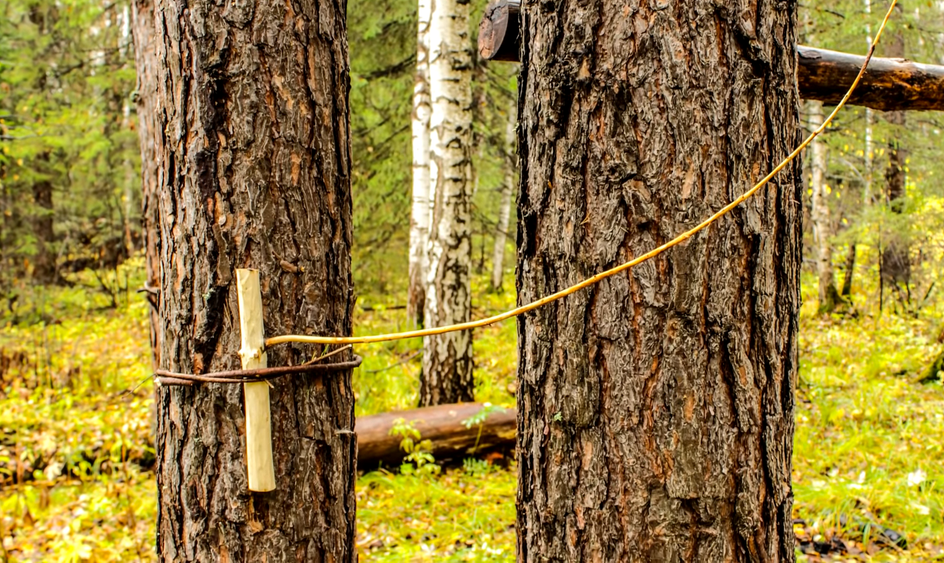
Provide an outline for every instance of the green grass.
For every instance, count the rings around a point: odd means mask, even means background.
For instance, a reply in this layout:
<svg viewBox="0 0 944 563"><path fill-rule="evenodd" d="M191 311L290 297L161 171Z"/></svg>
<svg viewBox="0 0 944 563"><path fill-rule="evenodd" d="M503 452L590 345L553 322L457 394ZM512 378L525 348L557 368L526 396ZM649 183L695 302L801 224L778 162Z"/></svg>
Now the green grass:
<svg viewBox="0 0 944 563"><path fill-rule="evenodd" d="M103 308L111 301L91 288L22 291L19 324L1 320L0 355L13 362L0 377L0 465L5 485L0 488L0 561L153 561L155 499L153 475L130 461L154 457L149 435L152 386L149 382L127 394L149 371L146 303L122 296L117 309ZM801 354L794 461L795 515L808 523L804 533L826 537L839 532L850 543L874 554L874 560L924 561L938 556L944 543L944 391L940 384L920 385L912 381L939 349L940 313L928 310L921 319L878 313L860 297L858 318L816 317L812 280L805 280L800 342ZM514 558L515 467L505 469L480 462L445 470L439 476L370 472L358 478L358 546L362 561L510 561ZM354 375L358 415L415 407L419 369L418 340L357 348L366 361ZM511 321L476 332L475 349L479 400L514 406L515 323ZM365 300L374 310L357 309L356 333L371 334L407 329L404 312L378 298ZM854 530L840 530L839 518L889 527L905 535L911 547L901 552L863 544ZM476 317L492 314L513 305L513 295L495 295L475 286ZM38 466L32 482L9 485L13 473ZM140 264L129 267L134 286ZM93 277L80 281L93 286Z"/></svg>

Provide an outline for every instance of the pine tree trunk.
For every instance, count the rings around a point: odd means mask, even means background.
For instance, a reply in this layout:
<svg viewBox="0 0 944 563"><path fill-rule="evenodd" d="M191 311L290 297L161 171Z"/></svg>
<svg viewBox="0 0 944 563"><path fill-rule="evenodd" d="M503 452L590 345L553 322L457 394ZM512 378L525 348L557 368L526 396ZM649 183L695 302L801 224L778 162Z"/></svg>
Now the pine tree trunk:
<svg viewBox="0 0 944 563"><path fill-rule="evenodd" d="M429 328L468 321L471 316L470 278L471 268L471 123L471 47L469 35L469 3L463 0L437 0L433 5L429 35L430 45L431 140L430 185L432 212L428 254L428 288L425 303L425 323ZM424 357L419 400L420 407L473 400L474 385L471 331L466 331L424 338Z"/></svg>
<svg viewBox="0 0 944 563"><path fill-rule="evenodd" d="M265 330L268 335L289 333L350 334L353 296L350 262L351 224L348 54L343 3L309 0L293 3L256 0L240 4L141 0L137 24L154 26L134 35L152 39L154 51L137 60L155 64L144 83L155 86L154 122L147 127L156 157L156 178L147 205L156 206L160 232L160 359L164 369L200 373L239 368L240 339L234 269L244 266L261 270ZM271 393L273 447L277 488L268 494L249 493L247 487L242 386L205 384L188 388L160 387L157 392L158 558L163 561L239 561L244 562L355 561L355 437L350 372L275 379ZM298 365L321 348L294 346L268 350L269 365Z"/></svg>
<svg viewBox="0 0 944 563"><path fill-rule="evenodd" d="M409 279L407 309L407 316L419 327L424 323L424 305L426 290L427 247L428 243L430 223L430 125L431 104L429 86L429 52L428 35L431 12L431 0L418 0L417 58L413 98L412 127L413 177L409 261Z"/></svg>
<svg viewBox="0 0 944 563"><path fill-rule="evenodd" d="M821 312L832 312L839 303L838 292L835 287L832 259L830 211L828 205L826 180L827 158L827 145L819 138L815 138L811 145L811 159L812 223L814 238L817 249L817 264L819 308ZM821 126L824 119L822 102L807 102L810 130L815 130Z"/></svg>
<svg viewBox="0 0 944 563"><path fill-rule="evenodd" d="M519 322L518 561L793 561L791 465L801 242L799 165L794 164L740 208L688 242L628 272L530 314ZM519 302L527 303L643 253L700 222L760 179L798 144L798 103L795 68L795 2L718 4L710 1L624 4L605 0L554 3L524 0L520 93Z"/></svg>
<svg viewBox="0 0 944 563"><path fill-rule="evenodd" d="M505 147L504 177L502 186L499 213L499 218L495 234L492 265L492 289L501 292L504 269L504 257L506 241L510 218L510 210L515 187L515 178L517 170L517 160L515 150L515 142L517 119L517 107L512 107L507 117Z"/></svg>

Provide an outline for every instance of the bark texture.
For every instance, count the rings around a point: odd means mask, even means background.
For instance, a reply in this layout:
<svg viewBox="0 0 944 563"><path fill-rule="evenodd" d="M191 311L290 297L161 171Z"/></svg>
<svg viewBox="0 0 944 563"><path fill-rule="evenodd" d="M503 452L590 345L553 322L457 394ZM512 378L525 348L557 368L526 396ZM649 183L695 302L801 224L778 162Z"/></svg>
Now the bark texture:
<svg viewBox="0 0 944 563"><path fill-rule="evenodd" d="M800 260L802 187L796 163L745 204L690 241L632 270L530 314L519 322L519 440L518 557L520 561L793 561L791 469ZM616 2L609 0L554 3L523 1L521 90L518 299L525 304L645 252L694 225L744 191L776 165L799 142L795 44L796 2Z"/></svg>
<svg viewBox="0 0 944 563"><path fill-rule="evenodd" d="M472 94L471 87L472 60L469 33L469 5L467 0L438 0L433 4L429 34L430 48L430 91L432 103L431 131L430 192L432 210L428 253L428 280L424 320L427 327L437 327L468 321L471 317L470 277L471 273L471 117ZM419 405L424 406L471 401L474 393L472 344L472 331L463 331L425 338Z"/></svg>
<svg viewBox="0 0 944 563"><path fill-rule="evenodd" d="M251 266L261 271L266 334L299 333L350 334L353 297L350 263L351 223L349 111L347 105L349 78L344 2L305 0L285 3L266 0L224 4L143 0L137 3L138 25L154 26L135 34L153 40L154 113L144 145L156 158L154 192L148 201L159 218L160 358L163 369L197 373L238 368L239 331L234 268ZM158 557L163 561L225 561L240 562L355 561L355 442L353 434L353 399L349 371L322 377L298 376L276 380L271 391L272 427L277 489L269 494L250 494L247 489L241 385L200 385L193 388L160 388L157 392ZM269 350L270 366L291 365L307 359L316 350L300 345Z"/></svg>
<svg viewBox="0 0 944 563"><path fill-rule="evenodd" d="M829 312L835 309L840 299L835 286L832 262L832 249L830 240L832 233L826 178L828 149L822 138L818 137L810 144L811 160L812 224L815 244L817 249L817 268L819 309L823 312ZM824 120L823 103L814 101L807 103L810 131L820 128Z"/></svg>
<svg viewBox="0 0 944 563"><path fill-rule="evenodd" d="M505 146L504 178L502 183L498 223L496 228L492 261L492 288L496 291L502 291L503 280L505 248L510 218L510 210L515 188L515 180L517 169L517 163L515 143L517 119L517 107L513 107L507 116Z"/></svg>
<svg viewBox="0 0 944 563"><path fill-rule="evenodd" d="M428 35L431 13L431 0L418 0L417 50L411 123L412 131L412 165L413 177L409 259L409 275L407 315L418 326L422 326L424 319L424 306L426 290L427 252L430 222L430 126L431 104L429 86L429 52Z"/></svg>

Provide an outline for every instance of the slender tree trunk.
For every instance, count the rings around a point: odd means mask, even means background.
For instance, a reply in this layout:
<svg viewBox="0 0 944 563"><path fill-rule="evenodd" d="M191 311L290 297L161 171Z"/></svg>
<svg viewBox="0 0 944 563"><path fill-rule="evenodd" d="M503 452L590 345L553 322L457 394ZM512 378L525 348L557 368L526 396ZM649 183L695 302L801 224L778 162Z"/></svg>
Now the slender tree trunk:
<svg viewBox="0 0 944 563"><path fill-rule="evenodd" d="M791 476L801 240L799 164L793 164L746 204L686 243L653 260L519 320L518 561L794 561ZM519 302L527 303L643 253L700 222L760 179L798 144L798 99L795 75L795 2L719 4L705 1L625 4L608 0L552 3L524 0L520 91Z"/></svg>
<svg viewBox="0 0 944 563"><path fill-rule="evenodd" d="M136 249L135 240L135 217L138 217L140 211L135 209L134 203L136 199L135 192L138 187L135 176L135 168L129 152L125 152L125 157L122 164L125 171L123 203L124 233L124 239L127 255L132 256ZM119 50L122 63L128 60L128 48L132 40L131 21L131 8L128 4L121 8L120 26L121 32ZM122 107L122 118L121 129L126 131L132 128L133 124L131 118L131 101L124 95L121 101Z"/></svg>
<svg viewBox="0 0 944 563"><path fill-rule="evenodd" d="M837 307L840 298L835 287L832 263L831 232L831 224L826 182L827 156L827 145L818 137L811 144L811 159L812 223L814 238L817 249L817 264L819 308L821 312L831 312ZM824 118L822 102L807 102L809 115L810 129L814 130L822 125Z"/></svg>
<svg viewBox="0 0 944 563"><path fill-rule="evenodd" d="M841 297L847 297L851 295L856 258L856 242L849 243L844 268L844 277L841 292Z"/></svg>
<svg viewBox="0 0 944 563"><path fill-rule="evenodd" d="M33 279L40 284L49 284L57 282L56 258L52 246L55 238L54 233L54 219L53 186L52 181L46 176L32 184L32 192L35 211L32 218L33 232L35 239L36 252L33 263ZM49 165L49 155L47 151L39 156L37 161L45 167ZM47 174L49 170L41 169L40 173Z"/></svg>
<svg viewBox="0 0 944 563"><path fill-rule="evenodd" d="M517 107L512 107L507 117L505 147L504 177L502 187L498 222L495 235L492 265L492 288L496 291L502 291L503 272L505 247L510 218L510 210L515 188L515 178L517 170L517 159L515 149L515 142L517 118Z"/></svg>
<svg viewBox="0 0 944 563"><path fill-rule="evenodd" d="M417 58L413 102L412 125L413 178L409 262L409 280L407 309L407 316L418 326L422 326L424 319L424 305L426 290L427 250L430 225L430 127L431 104L429 85L429 50L428 35L431 13L431 0L418 0Z"/></svg>
<svg viewBox="0 0 944 563"><path fill-rule="evenodd" d="M161 257L159 187L161 167L159 163L165 158L164 153L167 142L163 128L163 117L157 114L160 81L157 54L159 36L155 38L154 13L154 0L136 0L132 5L132 26L137 82L137 124L141 149L141 173L142 201L141 216L146 272L144 295L151 305L149 318L152 359L155 368L163 365L160 358L161 344L161 327L158 307L160 302L160 265Z"/></svg>
<svg viewBox="0 0 944 563"><path fill-rule="evenodd" d="M160 220L160 358L163 369L199 373L238 368L240 340L234 268L251 267L261 270L265 333L350 334L353 293L350 264L351 222L349 113L347 103L349 76L344 4L319 0L289 3L260 0L224 5L204 1L138 0L138 27L136 39L149 39L154 48L138 58L143 84L154 88L154 121L145 126L150 137L142 140L145 158L152 149L157 163L146 205ZM355 439L350 372L318 376L296 376L275 380L271 392L273 446L277 489L264 495L247 491L242 385L207 385L186 388L160 387L157 392L158 558L163 561L240 561L244 562L355 561ZM317 351L311 346L291 346L268 350L269 365L298 365Z"/></svg>
<svg viewBox="0 0 944 563"><path fill-rule="evenodd" d="M880 264L880 274L883 287L887 286L894 291L900 302L907 308L910 303L910 267L909 246L905 237L896 229L883 233L884 244ZM886 204L893 213L898 214L902 212L905 193L906 176L905 171L906 152L901 146L900 139L894 138L888 142L889 161L885 176L886 184ZM892 37L887 48L887 57L903 58L905 53L903 35L899 33ZM886 120L895 127L891 135L898 135L903 131L906 120L905 112L897 111L886 113Z"/></svg>
<svg viewBox="0 0 944 563"><path fill-rule="evenodd" d="M430 45L431 140L430 185L432 212L428 254L428 287L425 304L425 321L427 326L434 327L468 321L471 316L470 279L472 253L470 223L471 183L471 47L469 35L469 3L463 0L437 0L433 5L429 35ZM466 331L425 338L419 405L425 406L473 400L474 387L471 331Z"/></svg>
<svg viewBox="0 0 944 563"><path fill-rule="evenodd" d="M863 205L866 210L873 204L872 184L874 164L873 129L874 117L872 108L865 108L865 129L864 133L865 141L864 161L865 165L865 183L863 193ZM841 292L842 297L851 297L855 268L857 244L854 239L849 245L844 268L844 277ZM870 47L872 42L871 25L866 22L866 47ZM871 13L871 0L864 0L864 5L867 22Z"/></svg>

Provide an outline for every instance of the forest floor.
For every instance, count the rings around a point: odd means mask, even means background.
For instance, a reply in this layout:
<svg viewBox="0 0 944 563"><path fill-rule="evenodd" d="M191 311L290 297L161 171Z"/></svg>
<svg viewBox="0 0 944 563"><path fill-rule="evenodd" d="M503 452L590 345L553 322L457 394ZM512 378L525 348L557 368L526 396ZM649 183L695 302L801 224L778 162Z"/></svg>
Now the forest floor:
<svg viewBox="0 0 944 563"><path fill-rule="evenodd" d="M74 288L21 288L17 303L0 303L0 561L154 561L155 498L150 413L152 392L147 324L148 305L132 289L141 285L139 260L100 280L113 290L114 303L91 274L76 276ZM944 390L939 383L920 385L914 380L940 348L942 311L926 309L918 319L874 311L865 304L875 296L857 298L858 317L816 316L812 283L805 283L800 335L801 360L794 459L795 526L801 560L820 560L817 550L829 553L824 560L928 561L942 558L944 538ZM444 468L441 473L377 471L362 475L358 482L358 546L362 561L513 561L515 548L515 464L468 460L460 467ZM412 407L416 398L420 342L403 341L359 348L365 363L354 375L358 415ZM478 399L502 406L514 406L515 328L512 321L477 332L475 344ZM405 328L404 311L387 307L400 302L388 296L369 296L357 303L356 332L376 333ZM483 277L474 292L477 318L512 306L514 293L488 294Z"/></svg>

